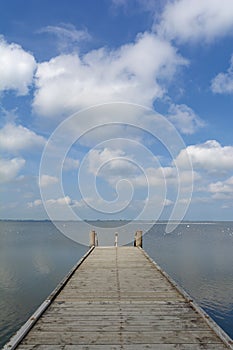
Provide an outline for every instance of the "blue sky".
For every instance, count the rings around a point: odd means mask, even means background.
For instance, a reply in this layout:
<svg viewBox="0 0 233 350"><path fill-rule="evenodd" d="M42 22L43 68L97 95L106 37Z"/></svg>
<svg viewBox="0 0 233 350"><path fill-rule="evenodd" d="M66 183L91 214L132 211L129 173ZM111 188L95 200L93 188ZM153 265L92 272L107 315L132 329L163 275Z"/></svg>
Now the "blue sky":
<svg viewBox="0 0 233 350"><path fill-rule="evenodd" d="M232 139L233 121L232 115L233 99L233 2L229 0L179 0L169 1L135 0L35 1L0 0L0 148L1 218L16 219L155 219L232 220L233 198L233 143Z"/></svg>

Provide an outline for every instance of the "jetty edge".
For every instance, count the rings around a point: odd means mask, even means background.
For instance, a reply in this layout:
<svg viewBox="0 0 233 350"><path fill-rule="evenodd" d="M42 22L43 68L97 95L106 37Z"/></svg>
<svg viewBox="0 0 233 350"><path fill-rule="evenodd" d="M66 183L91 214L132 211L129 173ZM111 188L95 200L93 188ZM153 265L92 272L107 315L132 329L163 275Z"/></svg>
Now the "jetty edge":
<svg viewBox="0 0 233 350"><path fill-rule="evenodd" d="M3 350L15 349L24 350L39 349L48 350L111 349L152 349L163 350L178 349L182 350L207 349L212 350L233 349L233 341L192 299L157 263L152 260L142 248L141 231L137 231L135 236L134 247L119 247L115 239L115 247L97 247L92 233L92 243L90 248L87 252L69 272L49 296L3 348Z"/></svg>
<svg viewBox="0 0 233 350"><path fill-rule="evenodd" d="M9 349L13 350L17 348L17 347L33 326L43 314L52 302L61 291L72 276L77 269L88 256L92 251L95 247L93 245L83 256L71 269L65 276L61 281L49 295L29 318L10 339L3 347L2 350Z"/></svg>

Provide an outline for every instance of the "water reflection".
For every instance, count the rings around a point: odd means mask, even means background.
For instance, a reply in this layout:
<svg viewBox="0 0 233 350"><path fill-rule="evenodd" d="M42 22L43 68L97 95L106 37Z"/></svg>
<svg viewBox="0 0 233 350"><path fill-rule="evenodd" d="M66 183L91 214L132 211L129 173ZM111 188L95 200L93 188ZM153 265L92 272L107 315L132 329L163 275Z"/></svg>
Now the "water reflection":
<svg viewBox="0 0 233 350"><path fill-rule="evenodd" d="M50 222L1 222L0 220L0 349L7 340L26 320L55 287L58 283L74 264L86 252L87 248L71 241L59 233Z"/></svg>
<svg viewBox="0 0 233 350"><path fill-rule="evenodd" d="M86 252L87 248L71 241L59 233L55 227L49 222L0 222L0 347L19 326L24 322L51 291L80 257ZM199 223L188 223L179 225L173 234L164 235L166 224L161 223L153 226L144 237L144 248L152 258L162 266L179 284L183 286L210 315L233 337L233 227L233 223L214 223L209 224ZM132 241L136 230L140 229L144 231L151 227L151 223L131 223L127 228L127 233L124 226L116 227L116 222L102 222L97 229L100 245L113 245L115 232L119 232L119 244L121 244L121 235L128 235L128 239ZM83 229L82 223L64 223L70 226L74 232ZM105 231L101 226L105 225Z"/></svg>
<svg viewBox="0 0 233 350"><path fill-rule="evenodd" d="M233 319L232 315L233 311L233 257L232 253L233 245L233 227L232 223L217 223L208 225L198 224L189 224L188 228L186 224L180 225L172 235L164 235L164 229L163 225L154 227L148 234L144 241L144 247L152 258L161 265L185 290L189 292L196 301L233 337Z"/></svg>
<svg viewBox="0 0 233 350"><path fill-rule="evenodd" d="M34 262L33 260L34 267L37 272L38 273L42 275L49 275L47 274L51 273L51 264L46 254L42 254L38 252L34 255Z"/></svg>

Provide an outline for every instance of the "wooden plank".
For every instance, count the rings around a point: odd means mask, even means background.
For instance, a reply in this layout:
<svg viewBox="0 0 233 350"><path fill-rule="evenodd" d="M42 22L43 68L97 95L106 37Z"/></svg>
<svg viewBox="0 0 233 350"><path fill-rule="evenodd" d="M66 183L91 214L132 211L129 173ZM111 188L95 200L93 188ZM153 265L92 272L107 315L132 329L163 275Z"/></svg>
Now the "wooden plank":
<svg viewBox="0 0 233 350"><path fill-rule="evenodd" d="M68 324L64 323L54 322L53 324L49 323L42 323L34 327L34 331L39 331L43 332L47 331L52 332L97 332L101 331L106 332L137 332L144 331L148 332L159 331L164 331L187 330L194 331L198 330L202 331L204 330L208 330L208 325L192 322L182 322L174 324L174 322L161 322L157 323L149 322L147 324L141 323L143 322L137 324L135 323L121 325L119 324L107 322L103 323L90 321L82 323L80 322L69 322Z"/></svg>
<svg viewBox="0 0 233 350"><path fill-rule="evenodd" d="M18 347L19 350L30 350L34 348L41 350L71 350L88 349L92 350L123 349L129 350L142 349L172 350L170 349L191 350L203 349L220 350L230 348L230 345L226 345L207 324L202 316L192 305L188 298L181 293L171 283L140 249L132 247L108 248L97 247L88 257L74 273L63 289L57 296Z"/></svg>
<svg viewBox="0 0 233 350"><path fill-rule="evenodd" d="M94 317L98 316L98 315L102 317L105 316L111 317L120 315L121 316L126 316L130 315L130 317L134 316L136 317L137 316L141 318L146 317L154 318L157 316L163 316L168 315L170 316L175 315L179 315L184 316L184 314L189 315L187 316L193 317L193 311L188 309L180 309L182 310L177 309L170 312L166 310L165 311L161 310L154 311L150 313L148 311L144 312L143 311L139 312L135 310L130 313L126 311L115 311L111 312L111 311L100 312L92 310L87 311L80 314L76 311L71 309L67 310L63 308L63 310L57 309L59 310L54 310L54 311L58 317L67 316L77 316L81 317L85 316ZM52 314L53 314L53 310L48 311L48 316Z"/></svg>
<svg viewBox="0 0 233 350"><path fill-rule="evenodd" d="M222 342L214 333L206 331L185 331L147 332L143 331L139 332L105 332L101 331L95 332L61 332L63 333L44 331L46 332L32 331L30 333L30 337L26 337L23 344L46 344L51 345L56 344L60 345L67 344L73 345L78 344L110 344L114 341L119 344L123 341L124 344L138 344L142 343L159 344L163 343L166 344L173 344L186 343L201 344L212 343L217 344Z"/></svg>
<svg viewBox="0 0 233 350"><path fill-rule="evenodd" d="M207 350L225 350L226 348L220 344L204 344L199 349L196 344L151 344L153 345L147 344L137 344L137 348L135 348L135 345L113 345L115 344L107 345L102 344L100 345L59 345L38 345L35 349L35 345L24 345L20 350L122 350L136 350L134 349L141 350L196 350L200 349Z"/></svg>
<svg viewBox="0 0 233 350"><path fill-rule="evenodd" d="M202 323L206 324L201 317L195 317L191 316L185 317L177 315L167 315L163 316L159 315L157 318L148 316L146 317L133 316L129 314L130 315L124 316L111 316L113 317L105 316L101 316L103 315L93 317L85 316L82 317L78 316L63 316L59 318L55 315L46 315L46 317L41 317L41 323L45 322L50 323L57 321L58 322L68 322L70 323L75 322L78 324L84 322L90 322L88 323L96 322L100 323L103 322L107 322L111 323L112 322L123 321L127 324L135 324L139 323L143 324L152 323L163 323L163 321L168 323L171 322L177 323L180 322L190 322L195 321L202 324Z"/></svg>

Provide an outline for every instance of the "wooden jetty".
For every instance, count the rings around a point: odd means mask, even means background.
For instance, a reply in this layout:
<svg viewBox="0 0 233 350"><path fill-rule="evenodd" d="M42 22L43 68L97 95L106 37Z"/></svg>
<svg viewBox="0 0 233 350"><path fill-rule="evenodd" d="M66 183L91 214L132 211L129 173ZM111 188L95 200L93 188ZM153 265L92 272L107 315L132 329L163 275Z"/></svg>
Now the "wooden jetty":
<svg viewBox="0 0 233 350"><path fill-rule="evenodd" d="M68 275L28 321L5 346L4 349L33 350L72 350L89 349L93 350L122 349L132 350L143 349L169 350L174 349L186 350L207 349L212 350L233 349L232 341L203 310L199 308L183 290L179 288L171 278L154 262L150 258L140 246L141 242L140 236L134 247L117 247L117 241L114 247L92 247L76 266L72 269Z"/></svg>

